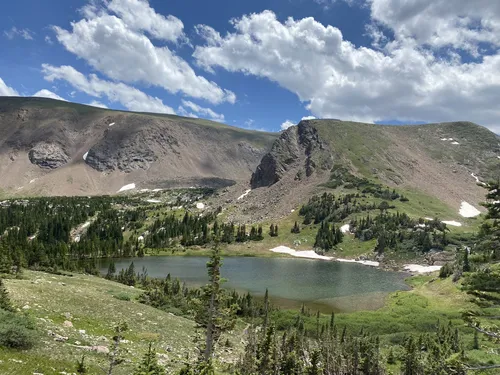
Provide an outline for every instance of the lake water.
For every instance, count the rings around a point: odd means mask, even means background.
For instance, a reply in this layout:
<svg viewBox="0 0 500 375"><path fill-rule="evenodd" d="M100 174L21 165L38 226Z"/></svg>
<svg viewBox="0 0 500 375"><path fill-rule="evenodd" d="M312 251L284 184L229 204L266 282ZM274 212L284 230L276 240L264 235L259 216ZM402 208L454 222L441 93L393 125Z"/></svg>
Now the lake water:
<svg viewBox="0 0 500 375"><path fill-rule="evenodd" d="M379 308L383 306L385 297L391 292L410 289L403 280L407 275L358 264L302 259L244 257L228 257L223 259L222 276L228 280L223 287L243 292L247 291L256 296L263 296L267 287L273 303L285 307L299 307L303 304L311 308L325 312L332 311L350 311ZM128 267L133 260L137 273L145 266L150 277L164 278L169 273L190 285L197 286L207 283L206 265L208 257L151 256L142 258L114 259L117 271ZM107 262L102 262L101 270L104 274L107 269Z"/></svg>

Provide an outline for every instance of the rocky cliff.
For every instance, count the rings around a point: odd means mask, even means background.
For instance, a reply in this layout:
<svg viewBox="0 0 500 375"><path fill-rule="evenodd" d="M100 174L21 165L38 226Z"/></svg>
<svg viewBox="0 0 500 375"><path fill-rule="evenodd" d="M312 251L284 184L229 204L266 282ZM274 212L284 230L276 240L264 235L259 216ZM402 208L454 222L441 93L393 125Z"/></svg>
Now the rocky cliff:
<svg viewBox="0 0 500 375"><path fill-rule="evenodd" d="M312 125L312 121L302 121L296 126L291 127L282 133L279 139L275 141L270 152L265 155L251 178L251 185L253 189L261 187L270 186L280 181L284 174L294 169L296 174L295 178L299 180L310 177L318 167L321 172L330 170L333 165L333 156L328 144L321 139L316 128Z"/></svg>

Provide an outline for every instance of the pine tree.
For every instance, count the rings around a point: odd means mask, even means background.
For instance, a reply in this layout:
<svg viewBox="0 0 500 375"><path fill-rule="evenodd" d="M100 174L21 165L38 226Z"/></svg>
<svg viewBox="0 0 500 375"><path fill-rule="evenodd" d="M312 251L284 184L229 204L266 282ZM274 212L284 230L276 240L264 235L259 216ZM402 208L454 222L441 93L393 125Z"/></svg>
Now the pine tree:
<svg viewBox="0 0 500 375"><path fill-rule="evenodd" d="M222 281L220 270L222 264L218 242L216 242L209 260L207 263L209 282L203 289L203 293L201 297L201 304L198 308L195 315L195 320L199 327L204 329L205 333L205 342L203 347L200 351L202 355L199 365L204 366L211 366L211 362L215 345L218 341L222 333L233 328L236 322L235 315L235 306L231 305L227 307L228 303L228 299L224 291L221 287Z"/></svg>
<svg viewBox="0 0 500 375"><path fill-rule="evenodd" d="M116 271L116 267L114 261L111 261L109 264L107 273L105 277L106 279L110 280L114 279L114 278Z"/></svg>
<svg viewBox="0 0 500 375"><path fill-rule="evenodd" d="M152 347L152 343L149 343L148 352L145 353L142 360L137 367L133 374L136 375L165 375L165 369L158 364L156 353Z"/></svg>
<svg viewBox="0 0 500 375"><path fill-rule="evenodd" d="M107 375L112 375L114 368L119 365L124 361L123 354L121 350L120 345L123 339L123 333L127 331L128 327L126 323L121 323L115 327L115 334L113 337L110 349L109 358L109 365Z"/></svg>
<svg viewBox="0 0 500 375"><path fill-rule="evenodd" d="M265 333L265 337L258 346L257 355L257 371L259 375L270 375L274 373L275 359L274 353L276 348L275 343L275 328L271 325Z"/></svg>
<svg viewBox="0 0 500 375"><path fill-rule="evenodd" d="M0 278L0 309L2 309L8 311L14 311L14 309L12 305L9 297L8 292L4 285L3 280L4 279Z"/></svg>
<svg viewBox="0 0 500 375"><path fill-rule="evenodd" d="M300 233L300 228L296 220L295 223L292 229L291 228L291 233L297 234Z"/></svg>
<svg viewBox="0 0 500 375"><path fill-rule="evenodd" d="M479 343L478 331L476 330L474 330L473 347L474 350L478 350L480 348Z"/></svg>
<svg viewBox="0 0 500 375"><path fill-rule="evenodd" d="M470 272L471 270L470 264L469 261L469 249L467 248L465 248L463 262L463 272Z"/></svg>
<svg viewBox="0 0 500 375"><path fill-rule="evenodd" d="M76 373L80 375L85 374L88 372L88 368L86 366L84 362L85 358L85 355L82 355L81 360L78 360L76 366Z"/></svg>

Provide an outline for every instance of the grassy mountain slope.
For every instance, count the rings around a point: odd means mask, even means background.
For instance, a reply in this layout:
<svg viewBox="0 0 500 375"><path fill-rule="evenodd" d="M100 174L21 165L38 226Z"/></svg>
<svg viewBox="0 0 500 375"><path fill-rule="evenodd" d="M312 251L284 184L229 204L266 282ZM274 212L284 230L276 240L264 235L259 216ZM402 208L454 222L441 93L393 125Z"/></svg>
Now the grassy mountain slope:
<svg viewBox="0 0 500 375"><path fill-rule="evenodd" d="M188 118L169 115L116 111L42 98L13 98L5 97L0 99L0 173L3 177L0 183L0 191L10 194L29 195L66 195L114 193L125 184L134 183L139 187L158 187L204 185L229 185L248 180L253 170L276 138L275 134L246 130L206 120Z"/></svg>
<svg viewBox="0 0 500 375"><path fill-rule="evenodd" d="M22 279L13 279L4 281L15 305L34 319L38 328L38 338L35 347L26 351L0 349L0 373L5 375L41 373L48 374L63 372L74 373L76 362L84 353L92 374L102 373L101 368L108 368L108 357L102 350L109 347L114 325L125 322L130 329L124 334L126 341L121 345L127 352L125 363L117 367L113 374L129 374L147 349L149 342L154 342L161 362L171 371L183 365L186 354L195 355L195 322L139 303L135 299L142 291L97 277L79 274L75 274L71 277L47 274L42 272L25 271ZM48 332L69 338L63 342L57 341ZM231 353L226 352L221 355L228 361L232 361ZM98 345L100 352L81 348ZM71 322L73 326L64 325L65 321ZM237 330L235 337L243 331Z"/></svg>
<svg viewBox="0 0 500 375"><path fill-rule="evenodd" d="M443 220L463 219L459 214L461 203L465 201L480 209L479 203L484 199L484 189L477 185L476 176L480 181L498 177L500 173L500 148L499 137L485 128L469 122L444 123L413 126L385 126L334 120L309 120L287 130L275 142L271 150L262 160L252 177L252 191L244 202L239 202L234 217L244 219L277 218L289 215L290 211L297 208L313 194L333 190L323 187L331 178L332 167L344 166L351 174L393 188L414 198L410 200L415 214L426 216L435 215L435 205L441 206L438 212Z"/></svg>

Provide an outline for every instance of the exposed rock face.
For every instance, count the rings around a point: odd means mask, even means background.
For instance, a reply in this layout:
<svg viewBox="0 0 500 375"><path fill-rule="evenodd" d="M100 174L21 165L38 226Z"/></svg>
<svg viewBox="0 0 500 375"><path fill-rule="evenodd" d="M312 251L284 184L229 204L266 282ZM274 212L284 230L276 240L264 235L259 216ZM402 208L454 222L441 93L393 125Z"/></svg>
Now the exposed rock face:
<svg viewBox="0 0 500 375"><path fill-rule="evenodd" d="M263 157L261 162L252 176L251 181L252 188L271 186L280 180L286 172L297 168L297 178L307 177L311 176L318 167L324 170L330 170L333 164L333 160L328 145L320 139L317 131L309 121L301 121L298 125L288 128L273 145L271 151Z"/></svg>
<svg viewBox="0 0 500 375"><path fill-rule="evenodd" d="M117 136L108 132L100 143L90 149L85 162L93 168L99 171L108 171L119 170L127 173L141 169L146 170L161 157L170 152L174 154L179 153L176 149L179 145L175 138L156 129L152 129L147 131L141 131L128 137L123 137Z"/></svg>
<svg viewBox="0 0 500 375"><path fill-rule="evenodd" d="M42 168L47 169L55 169L65 164L69 161L70 157L66 153L62 146L56 143L38 142L28 153L28 157L32 164L35 164Z"/></svg>

